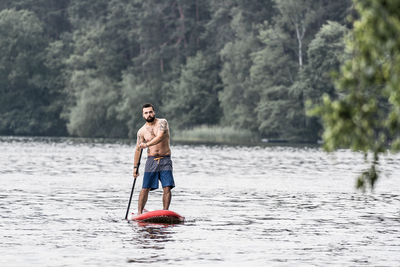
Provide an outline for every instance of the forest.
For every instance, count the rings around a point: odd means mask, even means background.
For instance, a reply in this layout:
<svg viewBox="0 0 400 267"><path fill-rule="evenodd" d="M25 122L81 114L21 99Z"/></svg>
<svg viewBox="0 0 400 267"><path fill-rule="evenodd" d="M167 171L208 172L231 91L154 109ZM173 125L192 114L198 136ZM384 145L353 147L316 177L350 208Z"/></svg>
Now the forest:
<svg viewBox="0 0 400 267"><path fill-rule="evenodd" d="M321 139L322 123L320 118L308 116L308 105L321 103L323 94L335 100L339 94L332 78L337 74L341 65L350 55L345 48L347 34L353 27L351 20L357 16L351 0L112 0L1 0L0 8L0 135L70 136L89 137L133 138L143 121L141 107L143 103L154 103L158 117L166 117L174 131L203 126L245 129L257 134L260 138L314 142Z"/></svg>

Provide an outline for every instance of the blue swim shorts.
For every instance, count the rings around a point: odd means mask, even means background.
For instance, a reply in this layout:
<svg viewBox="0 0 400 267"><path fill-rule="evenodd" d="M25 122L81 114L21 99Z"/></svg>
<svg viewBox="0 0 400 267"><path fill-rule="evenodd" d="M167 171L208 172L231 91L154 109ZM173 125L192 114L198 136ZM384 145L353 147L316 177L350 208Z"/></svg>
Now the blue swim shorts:
<svg viewBox="0 0 400 267"><path fill-rule="evenodd" d="M143 183L142 188L149 188L152 190L158 189L159 185L159 180L161 181L162 187L171 187L171 190L175 185L172 170L173 170L171 156L161 156L157 157L151 156L148 157L146 162L145 171L143 179Z"/></svg>

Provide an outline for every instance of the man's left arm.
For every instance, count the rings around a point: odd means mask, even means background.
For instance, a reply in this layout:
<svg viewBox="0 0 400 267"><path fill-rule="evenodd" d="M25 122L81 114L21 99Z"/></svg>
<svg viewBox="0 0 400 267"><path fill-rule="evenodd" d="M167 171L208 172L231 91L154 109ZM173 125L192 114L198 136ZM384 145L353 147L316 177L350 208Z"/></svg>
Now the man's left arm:
<svg viewBox="0 0 400 267"><path fill-rule="evenodd" d="M147 143L143 143L139 146L142 148L144 148L155 145L159 143L165 139L167 136L168 138L169 127L168 129L168 124L167 120L163 119L161 121L160 119L160 124L158 134L151 140Z"/></svg>

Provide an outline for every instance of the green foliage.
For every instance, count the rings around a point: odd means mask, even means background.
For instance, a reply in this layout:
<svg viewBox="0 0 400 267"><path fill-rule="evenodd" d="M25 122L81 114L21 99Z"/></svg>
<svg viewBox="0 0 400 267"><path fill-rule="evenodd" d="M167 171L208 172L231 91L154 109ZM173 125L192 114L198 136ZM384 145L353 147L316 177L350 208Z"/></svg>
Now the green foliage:
<svg viewBox="0 0 400 267"><path fill-rule="evenodd" d="M309 138L305 133L306 126L305 122L304 97L304 93L300 75L305 61L305 56L304 49L313 35L313 30L309 30L317 17L313 9L312 5L315 1L306 1L275 1L278 12L272 23L265 23L259 26L259 34L258 39L263 44L262 49L253 53L253 63L250 73L252 90L258 93L260 100L257 105L257 110L258 130L265 136L272 138L277 138L305 140Z"/></svg>
<svg viewBox="0 0 400 267"><path fill-rule="evenodd" d="M177 127L182 128L192 127L196 125L209 124L214 124L218 123L221 116L221 113L218 101L218 93L221 87L221 83L219 79L216 59L210 57L206 58L202 53L198 53L195 57L188 59L186 66L182 69L179 81L170 93L165 109L169 111L168 116L174 119L170 122Z"/></svg>
<svg viewBox="0 0 400 267"><path fill-rule="evenodd" d="M255 36L256 30L254 25L247 22L249 18L248 13L241 9L236 7L230 12L233 16L231 23L232 30L236 38L226 44L220 52L222 68L220 74L223 85L223 90L219 92L219 100L223 109L225 125L250 128L252 130L256 130L257 126L254 122L256 105L259 97L258 93L250 89L249 82L249 72L252 64L251 53L259 46ZM262 9L258 11L262 16Z"/></svg>
<svg viewBox="0 0 400 267"><path fill-rule="evenodd" d="M179 131L173 132L174 133L172 137L173 141L188 142L217 143L234 144L238 144L255 143L259 140L259 136L253 132L252 132L247 129L237 128L230 126L223 127L219 126L213 126L204 125L200 126L197 126L191 129L187 129Z"/></svg>
<svg viewBox="0 0 400 267"><path fill-rule="evenodd" d="M322 104L322 97L325 93L331 97L337 98L337 94L332 76L339 72L340 65L349 55L344 52L345 43L344 38L348 32L347 28L336 22L329 21L321 27L320 31L316 34L314 39L310 43L307 53L308 57L308 64L303 70L302 77L302 84L301 84L305 100L308 101L306 107L311 107L311 105L317 105ZM322 128L320 119L315 117L306 117L307 128L310 129L309 135L315 134L315 138L319 138L319 129Z"/></svg>
<svg viewBox="0 0 400 267"><path fill-rule="evenodd" d="M318 31L327 18L338 19L329 14L339 5L328 1L308 0L300 1L274 1L277 12L270 23L264 23L258 26L259 30L258 39L262 44L260 49L252 53L253 62L250 71L250 82L248 91L255 92L258 97L256 112L258 131L265 137L291 140L314 141L318 140L318 133L321 126L315 118L308 118L306 112L306 101L310 99L316 102L320 101L321 95L328 90L334 91L333 84L328 77L329 74L322 75L325 79L321 78L321 73L329 72L338 68L340 59L339 55L343 54L343 45L340 46L344 27L338 23L331 22L331 26L318 36ZM339 6L342 11L349 5L348 1L342 1ZM336 44L319 46L326 38L328 43L335 39ZM335 35L328 37L330 31L339 31ZM318 61L322 61L323 65L318 65Z"/></svg>
<svg viewBox="0 0 400 267"><path fill-rule="evenodd" d="M269 24L264 24L260 29L260 33L259 38L262 43L264 48L252 54L253 58L253 64L250 71L251 85L252 91L257 92L260 99L257 103L255 117L258 121L258 130L265 136L276 138L289 138L293 133L292 122L289 117L289 112L293 104L289 94L289 87L293 82L298 68L295 60L287 53L288 49L287 35L278 28L274 28Z"/></svg>
<svg viewBox="0 0 400 267"><path fill-rule="evenodd" d="M64 128L60 124L59 116L60 108L53 100L56 100L58 96L56 92L51 92L46 85L47 69L44 63L45 59L45 51L46 43L43 37L43 29L42 24L34 13L26 10L5 9L0 12L0 34L2 37L0 40L0 115L0 133L5 134L16 134L25 135L33 133L40 134L50 133L56 135L62 133Z"/></svg>
<svg viewBox="0 0 400 267"><path fill-rule="evenodd" d="M181 129L206 124L249 129L265 137L295 140L316 140L320 125L305 116L305 101L309 98L317 102L323 92L335 93L324 71L336 67L340 46L331 47L328 40L341 25L333 26L315 40L316 34L327 20L336 21L342 24L350 6L350 0L305 0L297 1L260 0L206 1L112 0L5 0L0 2L4 33L0 42L1 61L0 74L1 117L0 134L64 134L105 137L134 136L143 121L140 108L145 101L156 104L158 116L166 116L173 127ZM13 17L7 15L8 10L13 10Z"/></svg>
<svg viewBox="0 0 400 267"><path fill-rule="evenodd" d="M357 0L355 3L356 9L359 13L360 18L354 22L354 29L347 45L352 55L351 59L346 62L337 81L337 85L341 90L339 99L331 100L328 96L324 96L324 103L315 111L322 116L325 130L323 136L325 143L325 148L330 151L342 147L346 147L356 151L362 151L365 155L372 154L371 168L359 177L358 186L364 188L368 186L373 187L378 175L377 167L379 160L379 155L385 152L387 147L397 151L400 138L400 74L400 42L397 35L400 30L400 3L396 1Z"/></svg>
<svg viewBox="0 0 400 267"><path fill-rule="evenodd" d="M248 90L248 74L251 64L251 60L250 56L252 43L252 38L250 37L246 40L235 41L235 43L228 43L221 52L221 54L223 65L220 75L223 83L223 91L219 92L219 100L224 112L224 118L227 125L234 125L238 127L256 127L253 123L255 115L255 104L258 96L252 92Z"/></svg>
<svg viewBox="0 0 400 267"><path fill-rule="evenodd" d="M329 21L321 27L320 31L316 34L314 39L310 43L307 53L308 57L308 63L305 72L306 77L308 78L307 85L306 99L309 99L317 103L321 100L322 95L325 93L333 97L336 93L331 74L339 71L340 64L344 62L346 54L344 52L345 48L344 38L348 32L347 28L336 22Z"/></svg>
<svg viewBox="0 0 400 267"><path fill-rule="evenodd" d="M71 26L69 20L67 9L70 3L70 0L61 0L63 1L55 0L2 0L0 3L0 10L7 9L14 9L20 11L24 10L28 10L35 14L35 15L42 23L43 32L43 36L47 39L48 38L52 41L60 37L63 32L69 31Z"/></svg>
<svg viewBox="0 0 400 267"><path fill-rule="evenodd" d="M91 77L90 73L78 72L73 74L74 85L82 88L74 88L77 92L77 97L76 105L71 108L67 127L69 132L73 135L84 137L100 137L104 136L115 137L122 137L126 136L126 130L123 124L117 118L118 113L116 108L119 101L118 91L114 90L112 82L107 79L100 80L100 79Z"/></svg>
<svg viewBox="0 0 400 267"><path fill-rule="evenodd" d="M132 3L128 4L123 1L115 0L113 1L72 1L69 7L69 12L73 26L76 27L71 36L71 40L69 44L71 52L66 56L65 65L65 87L68 92L68 103L64 110L64 117L69 121L68 130L70 134L81 136L112 137L125 137L128 132L125 117L120 115L123 91L121 85L123 73L131 64L132 57L136 54L135 50L137 43L134 35L130 28L134 26L135 20L130 15L134 7Z"/></svg>
<svg viewBox="0 0 400 267"><path fill-rule="evenodd" d="M137 131L143 123L142 112L142 105L145 103L151 103L156 107L156 116L162 116L159 111L160 103L161 99L158 92L160 87L160 85L157 80L146 80L142 81L139 77L136 76L131 73L126 73L123 77L121 84L122 88L122 100L118 109L119 114L118 118L125 122L128 128L128 136L132 138L136 137Z"/></svg>

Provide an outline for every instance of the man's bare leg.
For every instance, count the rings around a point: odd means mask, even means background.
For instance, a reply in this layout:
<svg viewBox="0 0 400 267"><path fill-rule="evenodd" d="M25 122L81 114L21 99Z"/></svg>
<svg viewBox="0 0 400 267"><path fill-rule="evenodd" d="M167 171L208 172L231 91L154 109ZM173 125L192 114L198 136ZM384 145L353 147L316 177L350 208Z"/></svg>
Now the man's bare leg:
<svg viewBox="0 0 400 267"><path fill-rule="evenodd" d="M171 187L164 187L163 190L163 208L164 210L168 210L170 205L172 195L171 192Z"/></svg>
<svg viewBox="0 0 400 267"><path fill-rule="evenodd" d="M150 190L150 188L143 188L140 193L138 203L138 215L142 214L148 198L148 194Z"/></svg>

